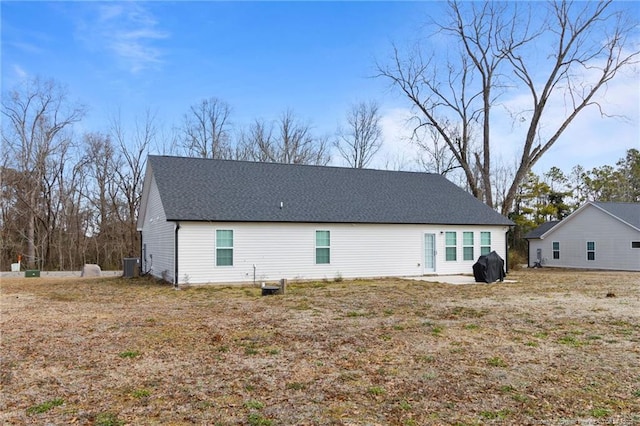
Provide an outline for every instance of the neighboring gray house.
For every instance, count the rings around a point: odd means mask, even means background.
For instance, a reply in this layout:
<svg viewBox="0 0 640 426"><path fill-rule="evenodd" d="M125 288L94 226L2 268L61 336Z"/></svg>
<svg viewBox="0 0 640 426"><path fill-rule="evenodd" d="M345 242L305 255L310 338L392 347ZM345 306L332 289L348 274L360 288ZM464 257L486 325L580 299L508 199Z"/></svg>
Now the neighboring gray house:
<svg viewBox="0 0 640 426"><path fill-rule="evenodd" d="M560 222L547 222L525 236L528 241L528 264L531 268L539 262L542 266L599 269L640 271L640 203L592 202L588 202Z"/></svg>
<svg viewBox="0 0 640 426"><path fill-rule="evenodd" d="M143 271L175 283L220 283L261 281L286 279L322 279L472 273L472 266L480 255L494 250L507 259L506 232L513 223L440 175L435 174L329 167L159 156L149 156L137 226L141 234Z"/></svg>

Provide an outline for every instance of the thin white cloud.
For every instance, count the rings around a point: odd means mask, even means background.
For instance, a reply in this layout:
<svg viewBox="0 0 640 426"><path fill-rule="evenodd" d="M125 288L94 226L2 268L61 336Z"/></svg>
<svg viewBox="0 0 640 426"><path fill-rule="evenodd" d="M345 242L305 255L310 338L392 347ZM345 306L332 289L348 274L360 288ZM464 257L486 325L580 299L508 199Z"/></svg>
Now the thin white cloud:
<svg viewBox="0 0 640 426"><path fill-rule="evenodd" d="M109 4L101 5L98 11L99 15L98 16L99 21L103 22L108 21L114 18L116 18L123 13L123 5L114 3L115 4Z"/></svg>
<svg viewBox="0 0 640 426"><path fill-rule="evenodd" d="M418 154L415 146L410 143L410 140L413 129L409 120L413 115L410 109L406 108L391 108L382 111L380 123L383 142L380 150L373 159L372 167L384 169L410 170L415 169L415 159Z"/></svg>
<svg viewBox="0 0 640 426"><path fill-rule="evenodd" d="M76 35L91 49L97 51L106 51L113 55L119 64L134 74L149 69L155 68L162 64L164 52L157 42L169 37L168 32L161 30L158 21L150 11L139 3L127 2L126 3L90 5L90 14L78 23Z"/></svg>
<svg viewBox="0 0 640 426"><path fill-rule="evenodd" d="M23 41L5 41L6 44L14 47L28 54L40 54L44 52L44 49L34 43Z"/></svg>
<svg viewBox="0 0 640 426"><path fill-rule="evenodd" d="M18 80L25 80L30 77L29 76L28 72L21 67L21 66L17 64L13 64L13 66L12 67L15 75Z"/></svg>

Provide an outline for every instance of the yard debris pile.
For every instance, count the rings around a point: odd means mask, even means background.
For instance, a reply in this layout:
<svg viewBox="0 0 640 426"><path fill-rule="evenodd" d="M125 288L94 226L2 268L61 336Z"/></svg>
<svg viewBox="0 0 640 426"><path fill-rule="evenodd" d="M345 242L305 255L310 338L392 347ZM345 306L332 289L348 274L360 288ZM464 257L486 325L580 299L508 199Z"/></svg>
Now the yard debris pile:
<svg viewBox="0 0 640 426"><path fill-rule="evenodd" d="M458 286L396 279L392 280L288 283L286 295L262 298L260 287L189 287L180 292L142 278L132 287L131 281L117 278L25 279L2 280L0 423L10 425L35 424L274 424L426 425L503 423L508 424L640 424L640 298L637 273L559 271L542 268L509 274L519 282L501 286L472 285ZM613 289L616 298L603 297Z"/></svg>

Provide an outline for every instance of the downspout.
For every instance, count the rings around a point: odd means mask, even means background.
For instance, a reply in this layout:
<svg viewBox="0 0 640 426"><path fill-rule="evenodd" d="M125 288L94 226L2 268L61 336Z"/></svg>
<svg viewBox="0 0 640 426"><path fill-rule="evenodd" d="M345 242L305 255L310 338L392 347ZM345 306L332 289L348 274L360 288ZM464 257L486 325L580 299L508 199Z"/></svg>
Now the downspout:
<svg viewBox="0 0 640 426"><path fill-rule="evenodd" d="M507 230L505 233L505 252L506 256L505 263L505 273L508 274L509 272L509 253L508 234L508 229L510 228L507 228Z"/></svg>
<svg viewBox="0 0 640 426"><path fill-rule="evenodd" d="M140 260L139 265L140 271L140 275L144 275L144 271L146 264L145 259L146 261L143 251L143 244L142 237L143 239L142 231L138 231L139 235L139 239L140 245L139 250L140 248L139 254L140 252Z"/></svg>
<svg viewBox="0 0 640 426"><path fill-rule="evenodd" d="M178 265L178 232L180 228L180 223L176 221L175 223L174 238L174 288L178 290L178 270L179 272Z"/></svg>

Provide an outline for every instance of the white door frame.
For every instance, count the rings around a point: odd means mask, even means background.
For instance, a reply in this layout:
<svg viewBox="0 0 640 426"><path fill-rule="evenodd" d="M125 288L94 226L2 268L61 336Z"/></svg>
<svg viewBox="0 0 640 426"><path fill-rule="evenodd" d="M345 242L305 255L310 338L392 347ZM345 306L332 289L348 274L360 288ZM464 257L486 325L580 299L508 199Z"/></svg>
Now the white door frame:
<svg viewBox="0 0 640 426"><path fill-rule="evenodd" d="M423 261L423 274L432 274L436 272L436 259L437 255L436 234L435 232L423 232L423 249L422 253ZM431 239L431 253L426 253L429 248L427 242L428 237L432 238ZM431 258L431 262L428 261L428 256L432 257ZM431 263L431 265L428 264Z"/></svg>

